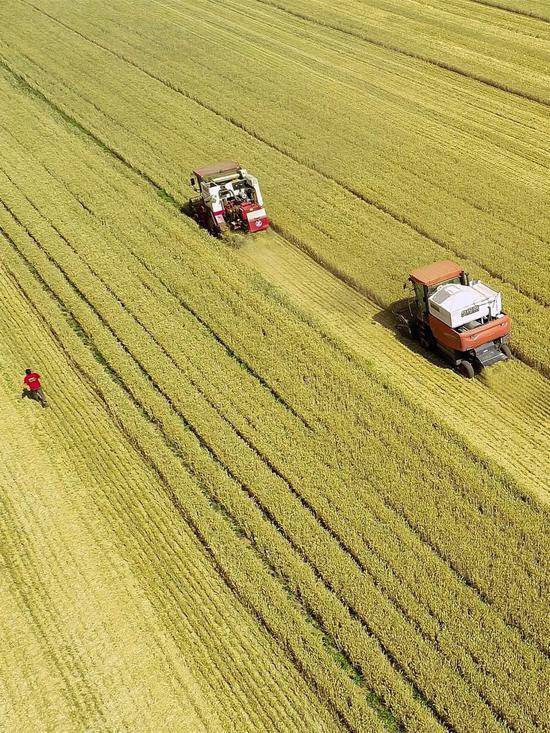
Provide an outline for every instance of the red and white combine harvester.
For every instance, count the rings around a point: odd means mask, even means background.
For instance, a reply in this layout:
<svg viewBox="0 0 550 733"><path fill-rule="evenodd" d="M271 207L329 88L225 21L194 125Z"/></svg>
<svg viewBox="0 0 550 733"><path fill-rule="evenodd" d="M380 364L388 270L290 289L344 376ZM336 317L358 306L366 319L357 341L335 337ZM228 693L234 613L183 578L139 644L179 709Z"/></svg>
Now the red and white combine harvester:
<svg viewBox="0 0 550 733"><path fill-rule="evenodd" d="M219 235L229 230L238 230L246 232L257 232L266 229L270 223L263 205L263 200L257 178L253 176L236 161L223 161L195 169L190 183L199 195L189 200L190 213L200 225L209 230L212 234Z"/></svg>
<svg viewBox="0 0 550 733"><path fill-rule="evenodd" d="M463 376L470 378L485 367L509 358L511 353L507 343L511 328L510 319L502 310L501 295L478 280L470 280L463 268L451 261L441 261L411 271L405 289L410 282L415 296L401 302L396 314L407 328L410 335L417 339L425 348L439 351Z"/></svg>

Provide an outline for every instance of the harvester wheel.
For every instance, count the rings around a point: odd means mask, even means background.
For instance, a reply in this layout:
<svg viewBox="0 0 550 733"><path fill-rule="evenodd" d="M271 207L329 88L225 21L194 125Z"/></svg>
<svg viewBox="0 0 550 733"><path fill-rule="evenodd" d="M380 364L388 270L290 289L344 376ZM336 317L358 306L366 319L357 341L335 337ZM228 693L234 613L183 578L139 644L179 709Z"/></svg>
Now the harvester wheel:
<svg viewBox="0 0 550 733"><path fill-rule="evenodd" d="M399 314L396 315L394 314L395 317L396 329L399 333L410 338L414 338L413 328L409 321L403 316Z"/></svg>
<svg viewBox="0 0 550 733"><path fill-rule="evenodd" d="M468 379L474 378L475 372L473 365L468 360L464 360L458 363L457 369L459 374L464 377Z"/></svg>
<svg viewBox="0 0 550 733"><path fill-rule="evenodd" d="M510 347L506 344L501 344L500 348L502 353L505 355L508 360L512 357L512 353Z"/></svg>
<svg viewBox="0 0 550 733"><path fill-rule="evenodd" d="M436 347L436 342L431 331L427 331L422 328L419 333L419 341L423 349L427 351L435 351Z"/></svg>
<svg viewBox="0 0 550 733"><path fill-rule="evenodd" d="M409 320L407 323L408 331L409 329L409 334L411 338L417 341L419 340L419 330L418 323L414 320Z"/></svg>

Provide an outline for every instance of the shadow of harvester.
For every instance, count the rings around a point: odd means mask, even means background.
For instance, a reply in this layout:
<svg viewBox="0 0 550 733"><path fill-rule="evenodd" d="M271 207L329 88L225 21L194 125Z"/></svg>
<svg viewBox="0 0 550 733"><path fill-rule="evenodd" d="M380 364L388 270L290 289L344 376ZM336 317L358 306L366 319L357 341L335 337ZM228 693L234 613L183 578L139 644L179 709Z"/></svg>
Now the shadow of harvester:
<svg viewBox="0 0 550 733"><path fill-rule="evenodd" d="M411 302L411 298L402 298L391 303L388 307L377 312L373 317L374 321L385 328L392 333L394 337L410 351L418 355L438 367L453 371L452 367L446 359L435 351L425 348L419 343L411 332L408 321L414 317L410 309Z"/></svg>

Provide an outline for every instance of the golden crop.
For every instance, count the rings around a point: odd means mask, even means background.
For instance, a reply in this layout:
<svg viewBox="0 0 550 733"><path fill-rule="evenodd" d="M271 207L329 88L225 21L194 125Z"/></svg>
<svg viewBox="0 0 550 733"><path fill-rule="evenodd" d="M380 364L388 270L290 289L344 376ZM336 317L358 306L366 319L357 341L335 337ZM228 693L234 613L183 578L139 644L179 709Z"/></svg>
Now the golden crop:
<svg viewBox="0 0 550 733"><path fill-rule="evenodd" d="M546 723L545 681L548 677L547 554L548 397L547 284L543 270L543 178L536 162L525 172L535 132L514 141L510 157L496 150L510 130L493 117L501 74L478 59L475 73L494 85L477 122L460 117L462 152L495 150L495 162L472 198L465 181L479 177L483 164L468 157L455 180L449 175L447 153L418 161L418 131L440 136L443 105L437 96L403 120L395 89L377 88L367 71L387 50L342 66L341 28L356 4L327 11L315 32L294 35L308 23L262 2L253 6L259 18L280 18L264 46L245 37L237 52L261 65L265 100L249 123L251 75L236 67L230 86L218 61L208 56L210 28L220 12L219 49L242 27L231 5L202 7L192 30L185 31L186 2L101 6L101 19L45 0L37 4L12 2L23 21L0 32L0 98L0 226L2 331L28 359L36 347L44 360L61 359L70 374L70 390L64 395L63 371L54 365L53 445L72 443L82 480L98 471L98 514L145 589L160 627L174 641L168 659L191 654L201 682L181 682L188 695L216 701L211 719L198 702L194 711L205 730L374 731L540 731ZM518 362L504 365L509 380L466 383L398 341L380 312L398 293L408 267L452 252L502 291L513 312ZM163 197L183 203L185 175L196 161L241 156L261 179L275 230L234 251L200 231ZM104 707L94 697L94 663L77 666L78 682L62 695L67 718L90 726ZM420 81L419 59L432 52L420 37L405 72ZM527 95L542 94L535 69L514 83ZM511 215L513 204L528 189L533 217ZM157 709L136 719L136 729L162 727ZM514 268L516 230L523 235L528 254ZM493 125L490 144L474 133L482 118ZM274 291L253 272L252 265L288 292ZM444 72L420 67L435 83L446 85ZM363 31L346 44L364 50ZM478 51L489 55L495 41L485 38ZM391 133L402 120L401 149ZM67 643L52 626L50 644ZM300 62L303 74L289 74L287 65ZM462 48L461 53L464 73L473 62ZM384 13L397 4L379 1L375 6ZM521 101L516 114L539 109ZM385 135L375 125L383 108ZM26 332L22 306L33 316ZM508 165L518 174L507 188Z"/></svg>

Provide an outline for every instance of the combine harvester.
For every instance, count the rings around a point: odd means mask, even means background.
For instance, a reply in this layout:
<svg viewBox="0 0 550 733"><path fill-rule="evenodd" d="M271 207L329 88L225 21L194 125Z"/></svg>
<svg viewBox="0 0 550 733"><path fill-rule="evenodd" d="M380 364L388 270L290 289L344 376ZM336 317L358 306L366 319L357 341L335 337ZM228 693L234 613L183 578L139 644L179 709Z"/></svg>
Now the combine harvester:
<svg viewBox="0 0 550 733"><path fill-rule="evenodd" d="M412 270L404 288L411 284L414 290L414 296L400 302L395 314L404 328L428 350L439 351L465 378L471 378L486 367L511 357L511 352L507 343L511 328L510 319L502 310L501 295L478 280L470 281L463 268L451 261L441 261Z"/></svg>
<svg viewBox="0 0 550 733"><path fill-rule="evenodd" d="M257 232L266 229L270 223L263 205L263 200L257 178L253 176L236 161L223 161L195 169L190 182L199 195L189 200L189 212L196 221L214 235L218 236L228 231Z"/></svg>

